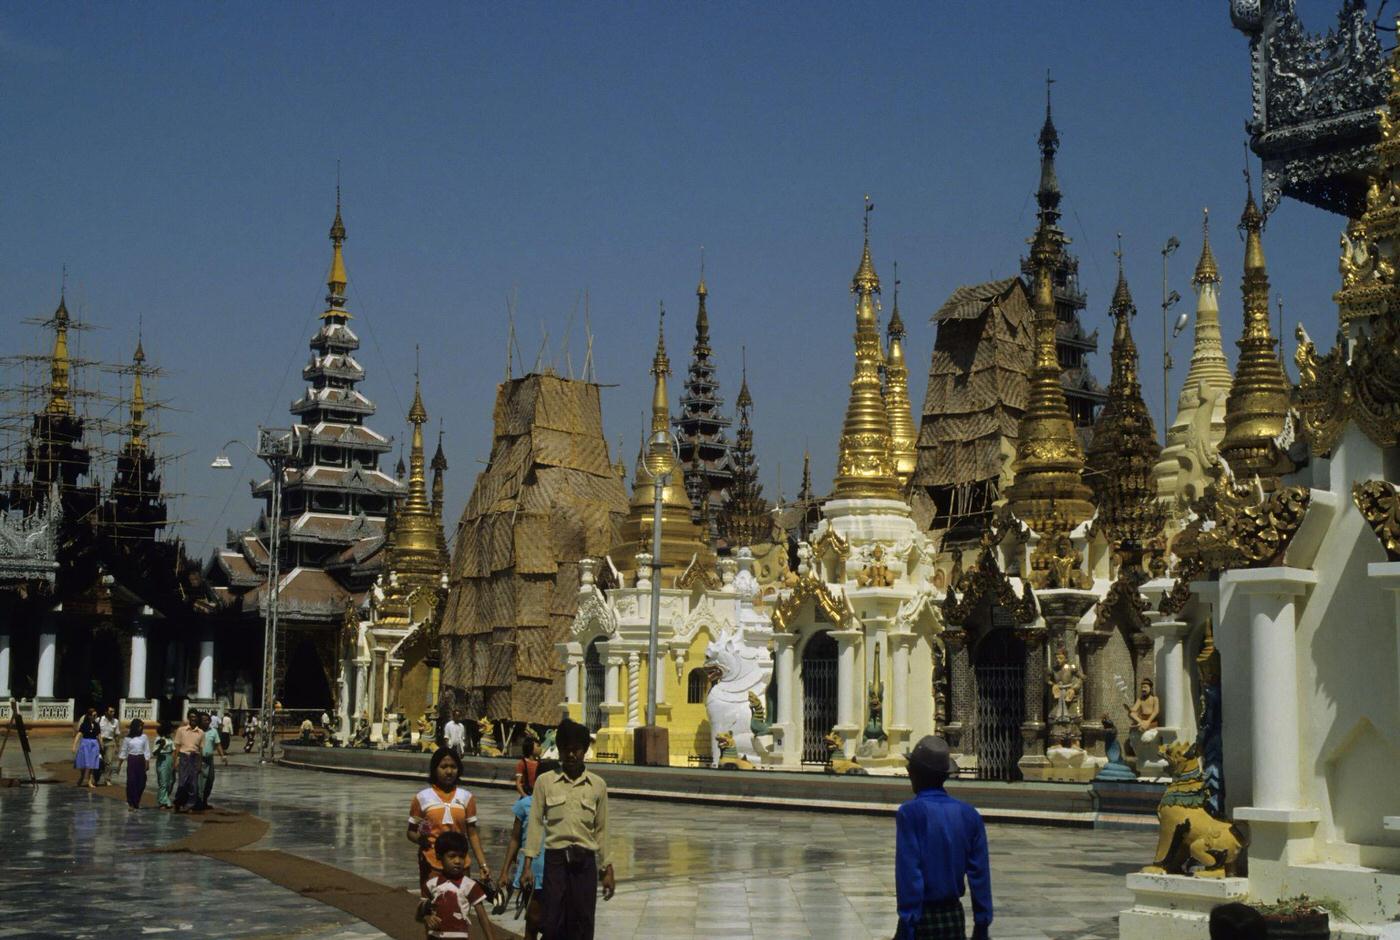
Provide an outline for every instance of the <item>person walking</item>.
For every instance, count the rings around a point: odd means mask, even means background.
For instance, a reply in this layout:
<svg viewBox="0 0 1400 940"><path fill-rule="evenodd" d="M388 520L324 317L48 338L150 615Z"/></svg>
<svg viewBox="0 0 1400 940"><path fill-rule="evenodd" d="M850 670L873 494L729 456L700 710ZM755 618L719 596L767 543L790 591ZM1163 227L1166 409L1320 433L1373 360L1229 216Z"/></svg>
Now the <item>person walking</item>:
<svg viewBox="0 0 1400 940"><path fill-rule="evenodd" d="M525 737L522 746L522 755L515 766L514 779L515 788L519 797L524 797L533 790L539 764L536 754L536 741L530 737Z"/></svg>
<svg viewBox="0 0 1400 940"><path fill-rule="evenodd" d="M542 934L549 940L593 940L597 893L600 875L604 900L610 900L615 892L615 877L607 849L607 788L602 778L586 770L583 758L591 742L587 727L566 718L559 726L555 739L560 753L561 769L537 776L529 817L522 884L531 882L536 864L545 866L541 903Z"/></svg>
<svg viewBox="0 0 1400 940"><path fill-rule="evenodd" d="M220 721L220 725L219 729L222 749L226 754L230 747L233 735L234 727L232 716L228 711L225 711Z"/></svg>
<svg viewBox="0 0 1400 940"><path fill-rule="evenodd" d="M193 801L197 807L199 800L200 767L204 742L204 733L200 726L200 717L198 711L192 710L187 715L187 723L176 730L173 740L177 757L177 773L174 799L175 813L187 812L186 805Z"/></svg>
<svg viewBox="0 0 1400 940"><path fill-rule="evenodd" d="M196 808L201 811L210 808L209 799L214 784L215 772L215 756L223 757L225 765L227 765L227 757L222 745L218 731L213 725L212 716L205 712L200 718L200 725L205 734L202 742L200 774Z"/></svg>
<svg viewBox="0 0 1400 940"><path fill-rule="evenodd" d="M517 904L517 915L524 906L525 924L525 940L539 940L541 901L544 873L543 865L535 866L532 880L524 881L525 857L520 851L528 837L530 812L533 801L533 779L526 784L525 793L513 804L512 811L514 821L505 858L500 870L507 881L499 896L493 913L500 914L508 907L512 893L520 892L520 900ZM559 761L547 760L538 763L538 772L546 774L559 769Z"/></svg>
<svg viewBox="0 0 1400 940"><path fill-rule="evenodd" d="M457 758L447 747L436 750L430 759L429 786L417 792L410 805L407 839L419 847L420 894L427 898L427 883L431 877L441 873L441 864L434 847L437 839L443 832L454 831L466 836L479 867L479 873L475 880L482 882L489 880L490 871L486 863L477 827L478 820L476 799L470 791L456 785L461 768Z"/></svg>
<svg viewBox="0 0 1400 940"><path fill-rule="evenodd" d="M971 889L974 918L973 940L987 940L993 917L991 882L985 826L976 809L948 795L943 786L956 769L945 739L930 734L920 739L907 757L909 780L916 796L900 806L896 814L896 890L899 922L895 940L966 940L965 916L961 900L966 887Z"/></svg>
<svg viewBox="0 0 1400 940"><path fill-rule="evenodd" d="M89 707L76 732L73 743L74 765L78 772L77 786L95 788L95 778L100 766L99 720L95 708Z"/></svg>
<svg viewBox="0 0 1400 940"><path fill-rule="evenodd" d="M450 719L443 728L444 745L452 751L459 761L465 751L466 737L465 728L461 721L461 712L454 710Z"/></svg>
<svg viewBox="0 0 1400 940"><path fill-rule="evenodd" d="M150 743L144 732L144 723L138 719L134 719L130 722L127 734L121 742L118 757L118 764L126 762L126 795L129 811L134 811L140 809L140 801L146 787L149 764L152 758L152 751Z"/></svg>
<svg viewBox="0 0 1400 940"><path fill-rule="evenodd" d="M111 786L117 758L117 737L120 728L114 707L108 706L104 715L98 720L101 755L101 766L98 783L102 786Z"/></svg>
<svg viewBox="0 0 1400 940"><path fill-rule="evenodd" d="M172 797L174 773L174 744L172 736L173 730L169 718L160 720L156 739L152 746L157 782L157 806L161 809L172 809Z"/></svg>

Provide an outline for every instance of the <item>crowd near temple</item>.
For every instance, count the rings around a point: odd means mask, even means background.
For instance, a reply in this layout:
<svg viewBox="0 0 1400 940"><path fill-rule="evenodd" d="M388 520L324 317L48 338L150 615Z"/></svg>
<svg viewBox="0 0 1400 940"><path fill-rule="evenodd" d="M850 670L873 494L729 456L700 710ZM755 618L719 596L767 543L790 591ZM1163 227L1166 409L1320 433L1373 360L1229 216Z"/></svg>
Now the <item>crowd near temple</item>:
<svg viewBox="0 0 1400 940"><path fill-rule="evenodd" d="M0 480L0 719L69 726L91 707L149 723L197 710L267 722L337 748L431 750L455 716L474 752L512 756L568 718L589 730L589 763L891 777L925 735L941 736L963 778L1001 782L1154 784L1162 794L1163 841L1127 883L1136 901L1120 920L1123 938L1196 937L1212 905L1300 896L1337 898L1358 925L1400 919L1400 791L1387 771L1400 755L1400 57L1384 53L1362 2L1347 0L1333 34L1304 35L1288 2L1231 3L1233 22L1249 39L1256 88L1251 163L1233 205L1208 207L1185 247L1194 259L1183 362L1165 428L1142 396L1135 301L1118 244L1112 294L1089 296L1064 225L1058 163L1074 159L1074 140L1061 140L1048 82L1043 121L1008 139L1026 144L1017 173L1036 185L1026 250L988 277L949 285L936 311L906 311L872 194L852 193L850 267L830 277L829 322L854 328L847 360L806 364L790 381L845 415L838 439L810 443L837 455L834 479L814 479L807 454L796 496L765 493L759 459L773 460L755 429L748 360L711 312L732 303L699 272L692 306L660 312L630 373L609 380L651 389L649 422L635 454L610 446L603 431L607 391L595 376L507 368L491 407L489 457L474 479L450 478L444 449L461 405L425 400L418 380L407 414L383 414L360 358L340 193L333 207L327 294L283 428L262 428L254 454L269 468L241 504L245 523L207 557L194 557L169 525L166 466L178 448L156 431L159 336L142 335L125 363L90 362L71 352L81 323L59 291L51 314L25 321L43 336L44 356L17 355L18 321L4 331L14 377ZM1266 220L1281 199L1299 199L1333 212L1340 239L1334 345L1298 330L1291 363L1272 313ZM1329 57L1349 91L1283 88L1285 55ZM1243 233L1243 267L1218 265L1210 239L1223 220ZM470 492L459 520L443 519L448 485ZM926 396L911 402L909 371L927 366ZM913 331L933 353L926 365L905 354ZM1311 111L1283 99L1316 93Z"/></svg>

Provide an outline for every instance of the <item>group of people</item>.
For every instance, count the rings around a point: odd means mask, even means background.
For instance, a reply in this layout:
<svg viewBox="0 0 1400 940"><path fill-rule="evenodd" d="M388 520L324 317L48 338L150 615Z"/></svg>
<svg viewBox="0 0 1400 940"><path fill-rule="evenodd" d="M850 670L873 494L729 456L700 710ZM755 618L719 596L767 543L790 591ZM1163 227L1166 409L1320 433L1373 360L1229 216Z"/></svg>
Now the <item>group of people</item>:
<svg viewBox="0 0 1400 940"><path fill-rule="evenodd" d="M584 766L591 739L586 727L566 718L556 730L559 761L535 759L533 740L528 740L516 766L512 832L500 873L505 882L498 890L492 879L479 838L476 799L469 790L458 786L462 754L449 745L437 748L429 762L429 785L418 792L411 802L407 837L417 846L421 900L418 912L430 938L494 938L487 902L496 900L495 914L503 913L512 896L517 896L524 911L527 940L593 940L598 887L607 901L615 893L615 875L607 853L607 788L603 780ZM478 930L474 932L469 919L475 918Z"/></svg>
<svg viewBox="0 0 1400 940"><path fill-rule="evenodd" d="M227 766L226 746L232 735L232 719L226 715L221 720L207 712L190 710L186 724L175 730L168 719L160 721L154 742L147 736L145 723L137 718L129 722L118 743L119 723L111 706L100 718L95 708L89 708L80 723L73 741L74 762L78 772L77 787L111 786L113 775L125 764L128 810L137 811L148 782L148 773L153 763L156 775L158 808L200 812L208 808L216 774L215 759L220 756Z"/></svg>

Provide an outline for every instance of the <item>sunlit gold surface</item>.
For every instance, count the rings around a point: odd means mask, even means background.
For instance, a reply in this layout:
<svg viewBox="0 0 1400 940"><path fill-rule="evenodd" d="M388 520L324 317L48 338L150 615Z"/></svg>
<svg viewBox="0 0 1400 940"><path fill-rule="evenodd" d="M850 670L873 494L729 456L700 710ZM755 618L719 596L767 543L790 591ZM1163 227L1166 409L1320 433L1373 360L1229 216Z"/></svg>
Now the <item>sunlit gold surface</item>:
<svg viewBox="0 0 1400 940"><path fill-rule="evenodd" d="M73 415L73 406L69 399L71 366L67 338L69 318L65 300L62 296L54 315L55 338L51 356L51 373L50 396L46 409L47 413L53 415Z"/></svg>
<svg viewBox="0 0 1400 940"><path fill-rule="evenodd" d="M140 450L145 448L144 436L147 426L144 416L145 412L143 377L145 356L142 344L139 339L133 358L134 373L132 398L130 406L131 419L129 447L134 450Z"/></svg>
<svg viewBox="0 0 1400 940"><path fill-rule="evenodd" d="M852 281L851 290L856 296L855 367L841 438L834 494L837 499L900 499L900 491L891 445L890 423L882 391L880 374L884 359L878 328L875 296L881 291L871 256L868 232L869 208L867 204L866 234L860 263Z"/></svg>
<svg viewBox="0 0 1400 940"><path fill-rule="evenodd" d="M321 315L323 319L333 317L351 318L351 314L344 309L348 280L343 255L343 244L346 239L346 231L341 215L339 190L337 188L337 198L336 213L328 235L333 245L333 255L327 281L328 293L326 300L328 306L325 312Z"/></svg>
<svg viewBox="0 0 1400 940"><path fill-rule="evenodd" d="M1242 284L1244 322L1237 368L1226 406L1226 434L1219 447L1220 453L1237 479L1244 480L1257 476L1267 490L1276 486L1279 476L1294 470L1293 464L1276 442L1284 430L1290 397L1289 385L1284 374L1271 328L1268 279L1261 239L1263 219L1250 189L1241 219L1246 241L1244 274Z"/></svg>
<svg viewBox="0 0 1400 940"><path fill-rule="evenodd" d="M1382 544L1390 561L1400 561L1400 492L1393 483L1374 479L1356 483L1353 488L1353 501Z"/></svg>
<svg viewBox="0 0 1400 940"><path fill-rule="evenodd" d="M415 394L408 416L412 426L407 495L394 517L391 529L392 543L390 547L389 570L395 573L401 588L438 588L447 561L440 553L439 537L440 527L427 494L423 425L429 417L423 403L419 383L415 381Z"/></svg>
<svg viewBox="0 0 1400 940"><path fill-rule="evenodd" d="M917 459L917 433L913 420L908 388L908 370L904 352L905 329L899 308L897 271L892 314L887 328L888 346L885 368L885 400L891 439L891 449L897 479L900 487L906 486L913 474Z"/></svg>

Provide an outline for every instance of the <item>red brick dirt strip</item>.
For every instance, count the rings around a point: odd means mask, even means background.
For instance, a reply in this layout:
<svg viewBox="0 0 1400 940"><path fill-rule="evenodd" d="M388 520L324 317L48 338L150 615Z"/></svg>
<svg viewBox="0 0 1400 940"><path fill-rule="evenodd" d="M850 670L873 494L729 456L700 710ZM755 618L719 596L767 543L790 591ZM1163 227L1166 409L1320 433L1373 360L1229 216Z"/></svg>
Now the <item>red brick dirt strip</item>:
<svg viewBox="0 0 1400 940"><path fill-rule="evenodd" d="M402 888L386 885L338 868L280 850L248 849L270 831L270 822L249 813L215 809L199 815L201 825L185 838L147 851L163 853L188 852L240 867L306 898L346 912L397 940L425 940L424 926L415 920L417 897ZM71 785L77 778L71 764L54 762L43 766L59 782ZM124 800L125 787L116 785L91 791L98 796ZM493 922L494 933L501 940L521 940L520 936ZM149 789L142 801L143 807L156 805Z"/></svg>

